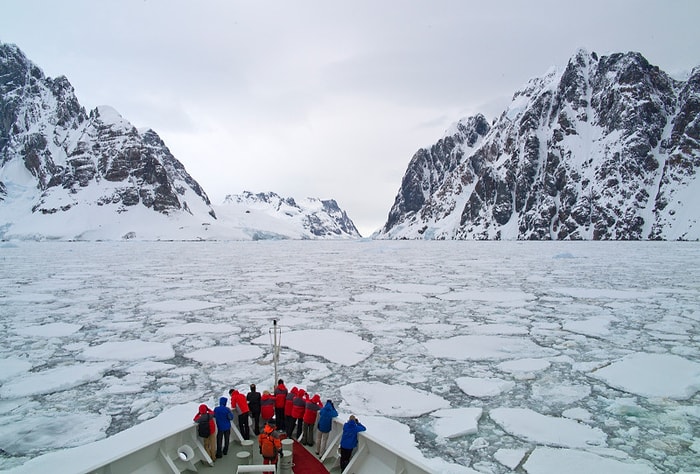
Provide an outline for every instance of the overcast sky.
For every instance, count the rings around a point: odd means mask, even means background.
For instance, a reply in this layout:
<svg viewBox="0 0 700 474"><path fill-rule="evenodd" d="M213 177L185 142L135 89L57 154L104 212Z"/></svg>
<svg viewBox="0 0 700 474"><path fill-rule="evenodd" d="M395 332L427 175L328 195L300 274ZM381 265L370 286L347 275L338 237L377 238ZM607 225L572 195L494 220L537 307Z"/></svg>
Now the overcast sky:
<svg viewBox="0 0 700 474"><path fill-rule="evenodd" d="M700 0L623 1L619 0L406 1L112 0L0 0L0 41L15 44L50 77L65 75L74 87L78 99L87 110L109 104L136 127L152 127L217 205L231 193L273 191L285 197L336 199L366 237L384 224L410 159L418 149L435 143L452 122L481 111L491 120L506 107L513 93L532 77L543 75L551 66L563 67L579 47L603 54L636 50L667 72L678 75L700 64Z"/></svg>

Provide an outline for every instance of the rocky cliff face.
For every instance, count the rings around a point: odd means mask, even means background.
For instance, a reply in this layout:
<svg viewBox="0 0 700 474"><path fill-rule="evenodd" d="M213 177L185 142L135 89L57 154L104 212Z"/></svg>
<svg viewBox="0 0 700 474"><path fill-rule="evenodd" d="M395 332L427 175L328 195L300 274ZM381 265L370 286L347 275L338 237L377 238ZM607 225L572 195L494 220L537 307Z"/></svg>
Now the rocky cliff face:
<svg viewBox="0 0 700 474"><path fill-rule="evenodd" d="M152 130L138 131L110 107L99 107L87 114L77 101L72 87L65 77L47 78L39 68L31 63L18 48L12 45L0 45L0 168L0 199L7 205L32 204L28 212L46 214L62 213L74 208L94 205L111 207L122 214L139 205L163 214L203 212L215 217L206 194L172 155L161 139Z"/></svg>
<svg viewBox="0 0 700 474"><path fill-rule="evenodd" d="M225 205L217 206L229 220L220 219L202 188L190 175L153 130L138 130L111 108L103 105L87 113L78 103L72 87L65 77L50 79L15 46L0 44L0 239L114 240L119 239L164 240L217 240L355 238L360 236L353 223L333 200L308 199L298 204L291 198L283 199L273 193L256 195L249 193L236 197L231 196Z"/></svg>
<svg viewBox="0 0 700 474"><path fill-rule="evenodd" d="M490 126L481 114L461 121L430 149L420 149L412 159L386 223L378 238L492 239L700 239L700 210L696 205L700 196L700 180L696 179L700 161L700 68L696 68L687 81L676 81L637 53L617 54L602 57L580 50L562 71L553 70L541 78L533 79L513 97L510 107Z"/></svg>

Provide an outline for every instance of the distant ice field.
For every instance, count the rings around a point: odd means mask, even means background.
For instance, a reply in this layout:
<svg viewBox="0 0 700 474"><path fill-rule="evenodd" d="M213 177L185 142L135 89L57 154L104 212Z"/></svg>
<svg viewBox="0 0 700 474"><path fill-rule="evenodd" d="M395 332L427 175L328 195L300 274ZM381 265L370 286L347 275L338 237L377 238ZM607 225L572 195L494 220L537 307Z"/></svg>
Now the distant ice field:
<svg viewBox="0 0 700 474"><path fill-rule="evenodd" d="M247 392L251 382L263 390L273 385L269 328L275 318L282 329L280 375L286 383L334 400L343 417L354 412L372 432L442 472L554 474L568 464L579 472L700 473L700 242L403 242L359 241L157 242L0 242L0 415L0 471L31 472L31 458L110 437L178 405L206 403L212 406L233 387Z"/></svg>

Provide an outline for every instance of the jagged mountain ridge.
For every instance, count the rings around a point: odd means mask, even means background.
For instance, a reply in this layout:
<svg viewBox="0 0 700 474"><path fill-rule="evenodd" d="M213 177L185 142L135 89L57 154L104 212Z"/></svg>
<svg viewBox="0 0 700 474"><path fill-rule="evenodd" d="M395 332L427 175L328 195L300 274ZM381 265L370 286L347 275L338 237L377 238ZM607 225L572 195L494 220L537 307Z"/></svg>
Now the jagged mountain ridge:
<svg viewBox="0 0 700 474"><path fill-rule="evenodd" d="M490 125L482 114L460 120L432 147L419 150L411 159L387 221L376 238L452 239L700 239L700 212L696 205L700 192L697 170L700 164L700 68L695 68L686 82L675 80L637 53L616 54L601 57L580 49L564 69L533 79L515 95L508 109Z"/></svg>
<svg viewBox="0 0 700 474"><path fill-rule="evenodd" d="M268 235L278 238L360 237L354 225L341 210L323 207L318 215L308 211L304 227L294 228L280 214L277 221L269 221L261 232L248 226L249 222L225 222L218 217L206 193L172 154L163 141L152 129L138 130L109 106L100 106L87 113L77 100L72 85L64 76L53 79L45 76L42 70L30 61L17 46L0 43L0 239L114 240L119 239L253 239ZM329 217L336 211L341 214L336 222Z"/></svg>
<svg viewBox="0 0 700 474"><path fill-rule="evenodd" d="M238 195L227 195L222 205L217 207L218 214L227 220L239 222L239 226L248 228L253 230L251 235L256 239L261 238L277 238L280 231L280 223L285 222L288 227L287 235L292 235L296 232L295 238L305 239L361 237L359 232L345 211L340 208L335 200L322 200L315 198L307 198L298 201L290 197L284 198L273 192L261 193L254 193L247 191Z"/></svg>

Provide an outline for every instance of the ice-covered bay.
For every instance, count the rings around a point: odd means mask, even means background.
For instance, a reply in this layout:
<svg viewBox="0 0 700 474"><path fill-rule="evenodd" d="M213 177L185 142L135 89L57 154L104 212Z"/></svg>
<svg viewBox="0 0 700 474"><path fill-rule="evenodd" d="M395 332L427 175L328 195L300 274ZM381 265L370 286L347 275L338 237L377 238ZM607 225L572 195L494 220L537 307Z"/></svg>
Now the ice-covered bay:
<svg viewBox="0 0 700 474"><path fill-rule="evenodd" d="M268 330L274 317L283 329L280 375L289 383L334 400L343 414L354 412L371 430L435 467L436 472L553 473L574 465L581 472L699 472L700 437L700 243L665 242L356 242L106 243L7 243L0 245L0 323L3 332L0 353L0 470L22 465L40 453L62 449L111 436L179 404L212 403L232 387L246 390L250 381L265 389L273 382Z"/></svg>

